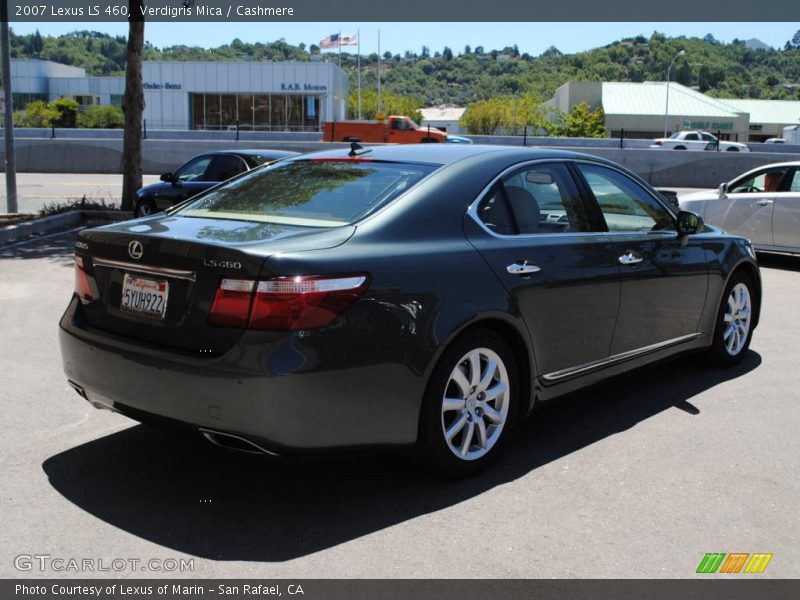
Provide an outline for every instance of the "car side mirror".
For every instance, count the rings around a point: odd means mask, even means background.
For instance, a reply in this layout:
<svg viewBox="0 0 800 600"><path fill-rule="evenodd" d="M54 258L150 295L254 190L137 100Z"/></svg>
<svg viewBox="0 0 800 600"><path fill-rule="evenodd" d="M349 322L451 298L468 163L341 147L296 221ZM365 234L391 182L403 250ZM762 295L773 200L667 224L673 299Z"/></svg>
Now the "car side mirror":
<svg viewBox="0 0 800 600"><path fill-rule="evenodd" d="M164 182L168 182L170 183L174 182L174 176L172 172L166 172L168 173L164 173L160 176L160 180Z"/></svg>
<svg viewBox="0 0 800 600"><path fill-rule="evenodd" d="M688 235L695 234L702 230L704 226L703 218L695 213L688 211L680 211L677 217L676 224L676 228L679 235Z"/></svg>
<svg viewBox="0 0 800 600"><path fill-rule="evenodd" d="M728 191L728 184L726 183L721 183L718 188L718 195L719 199L725 199Z"/></svg>

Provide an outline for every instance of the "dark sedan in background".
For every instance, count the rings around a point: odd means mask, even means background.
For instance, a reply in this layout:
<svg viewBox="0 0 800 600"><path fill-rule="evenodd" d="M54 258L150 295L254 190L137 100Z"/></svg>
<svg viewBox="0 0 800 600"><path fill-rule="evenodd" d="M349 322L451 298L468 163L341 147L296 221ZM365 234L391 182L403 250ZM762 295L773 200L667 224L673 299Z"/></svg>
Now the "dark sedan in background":
<svg viewBox="0 0 800 600"><path fill-rule="evenodd" d="M273 150L229 150L204 153L193 157L174 171L162 174L160 182L146 186L137 191L134 211L137 217L146 216L164 210L237 175L267 163L298 155L296 152Z"/></svg>
<svg viewBox="0 0 800 600"><path fill-rule="evenodd" d="M80 232L76 245L76 290L59 325L65 376L77 392L99 408L110 408L138 420L181 424L224 446L278 455L354 446L414 445L427 466L454 477L472 474L495 458L514 426L537 403L684 351L704 351L715 364L736 365L746 354L761 308L760 274L749 242L707 225L694 213L678 211L642 180L615 164L592 156L554 150L472 145L427 144L332 151L296 157L246 174L164 214Z"/></svg>

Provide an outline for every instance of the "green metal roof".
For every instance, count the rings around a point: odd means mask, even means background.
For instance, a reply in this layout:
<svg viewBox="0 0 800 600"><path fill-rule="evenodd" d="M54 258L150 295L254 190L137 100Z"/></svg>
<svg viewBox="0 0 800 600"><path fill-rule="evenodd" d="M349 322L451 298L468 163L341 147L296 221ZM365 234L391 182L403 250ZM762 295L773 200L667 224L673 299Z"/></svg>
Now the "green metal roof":
<svg viewBox="0 0 800 600"><path fill-rule="evenodd" d="M604 112L608 115L664 115L666 100L666 82L602 82L602 103ZM733 107L728 102L715 99L672 81L669 86L669 114L696 117L736 118L740 112L747 112Z"/></svg>
<svg viewBox="0 0 800 600"><path fill-rule="evenodd" d="M750 113L750 123L767 124L776 124L791 125L800 123L800 101L772 100L746 99L724 99L723 102L731 106L738 111Z"/></svg>

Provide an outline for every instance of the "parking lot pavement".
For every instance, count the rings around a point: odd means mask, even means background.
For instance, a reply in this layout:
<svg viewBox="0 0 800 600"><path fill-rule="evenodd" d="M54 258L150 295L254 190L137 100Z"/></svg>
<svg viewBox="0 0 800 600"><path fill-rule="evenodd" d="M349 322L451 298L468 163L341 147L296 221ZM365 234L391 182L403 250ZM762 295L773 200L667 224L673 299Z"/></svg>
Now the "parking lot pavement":
<svg viewBox="0 0 800 600"><path fill-rule="evenodd" d="M0 439L0 467L2 471L0 577L76 576L80 573L16 571L13 559L22 553L95 560L193 558L197 577L430 577L434 578L691 577L706 552L767 552L775 554L762 577L800 577L800 522L796 516L800 493L800 392L798 388L800 259L763 259L764 311L749 355L741 366L728 371L706 367L696 355L662 364L542 407L518 431L493 470L465 482L442 481L421 474L401 456L380 454L309 461L272 461L226 452L192 439L174 439L113 414L91 408L68 387L61 370L56 324L72 293L72 233L0 251L0 362L5 370L2 397L5 430ZM173 576L177 573L125 570L93 576Z"/></svg>
<svg viewBox="0 0 800 600"><path fill-rule="evenodd" d="M46 204L63 203L81 199L84 195L89 200L120 204L122 185L122 176L118 174L87 174L17 173L18 211L22 213L35 213L42 209ZM0 180L0 212L6 212L6 185L4 175ZM144 186L159 180L157 175L143 175Z"/></svg>

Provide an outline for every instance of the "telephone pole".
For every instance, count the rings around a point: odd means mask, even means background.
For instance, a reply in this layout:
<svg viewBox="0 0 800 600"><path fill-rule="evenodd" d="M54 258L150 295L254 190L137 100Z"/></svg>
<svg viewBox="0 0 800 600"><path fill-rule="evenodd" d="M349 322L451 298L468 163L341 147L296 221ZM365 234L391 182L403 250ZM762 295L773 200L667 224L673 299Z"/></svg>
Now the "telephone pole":
<svg viewBox="0 0 800 600"><path fill-rule="evenodd" d="M5 106L4 119L5 165L6 181L7 213L14 213L18 212L17 201L16 175L13 121L13 102L11 85L10 58L10 46L8 16L8 0L0 0L0 43L2 55L2 82Z"/></svg>

